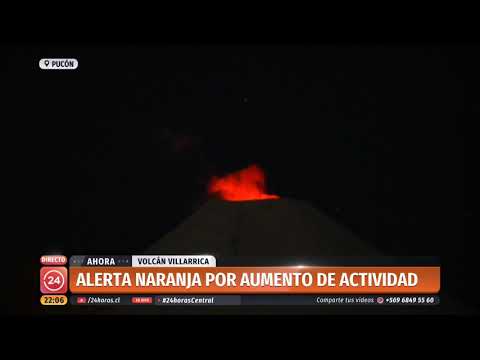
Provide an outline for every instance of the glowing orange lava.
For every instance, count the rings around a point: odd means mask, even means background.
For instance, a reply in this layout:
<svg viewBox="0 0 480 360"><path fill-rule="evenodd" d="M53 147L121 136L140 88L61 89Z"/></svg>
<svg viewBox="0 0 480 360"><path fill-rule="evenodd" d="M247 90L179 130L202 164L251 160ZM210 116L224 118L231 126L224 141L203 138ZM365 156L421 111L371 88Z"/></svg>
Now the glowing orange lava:
<svg viewBox="0 0 480 360"><path fill-rule="evenodd" d="M266 194L265 185L265 175L262 169L256 165L252 165L237 172L232 173L220 178L216 177L213 177L209 184L208 191L210 194L215 195L227 201L246 201L255 200L278 199L280 196Z"/></svg>

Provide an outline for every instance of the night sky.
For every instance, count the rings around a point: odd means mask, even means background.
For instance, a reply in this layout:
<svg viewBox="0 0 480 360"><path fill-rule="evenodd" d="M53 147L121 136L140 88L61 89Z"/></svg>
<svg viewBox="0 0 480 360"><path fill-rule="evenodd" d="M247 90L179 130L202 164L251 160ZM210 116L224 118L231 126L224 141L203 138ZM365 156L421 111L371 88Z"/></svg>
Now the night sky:
<svg viewBox="0 0 480 360"><path fill-rule="evenodd" d="M468 251L464 233L464 219L469 215L464 207L464 124L479 112L479 93L474 85L479 79L480 48L474 45L408 44L251 45L125 45L19 46L10 54L8 80L14 106L20 109L19 122L35 119L42 146L34 156L41 170L35 172L49 216L38 230L45 235L29 244L37 254L58 250L63 253L134 253L142 250L179 224L205 201L207 180L213 175L220 175L257 163L267 172L269 193L306 200L388 255L444 255L446 263L462 261ZM54 72L38 70L38 60L44 57L73 57L79 60L79 70ZM455 266L459 274L466 268Z"/></svg>

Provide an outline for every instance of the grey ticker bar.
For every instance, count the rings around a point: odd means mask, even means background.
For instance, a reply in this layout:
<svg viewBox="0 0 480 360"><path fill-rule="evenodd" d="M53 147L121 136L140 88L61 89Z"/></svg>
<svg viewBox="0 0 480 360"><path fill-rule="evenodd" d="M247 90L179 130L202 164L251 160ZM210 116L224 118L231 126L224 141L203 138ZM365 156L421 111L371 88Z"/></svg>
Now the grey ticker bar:
<svg viewBox="0 0 480 360"><path fill-rule="evenodd" d="M379 306L384 307L393 306L424 306L439 305L440 301L440 296L431 294L423 295L386 295L93 295L72 295L69 302L73 305L146 305L169 306L226 306L230 305L237 306L330 306Z"/></svg>

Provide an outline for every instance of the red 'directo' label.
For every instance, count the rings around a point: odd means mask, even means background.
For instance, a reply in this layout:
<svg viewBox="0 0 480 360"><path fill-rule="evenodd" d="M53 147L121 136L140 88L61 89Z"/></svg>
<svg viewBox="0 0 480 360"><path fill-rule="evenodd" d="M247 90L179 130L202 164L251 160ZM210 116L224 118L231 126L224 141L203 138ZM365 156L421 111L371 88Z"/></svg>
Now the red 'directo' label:
<svg viewBox="0 0 480 360"><path fill-rule="evenodd" d="M41 257L40 261L42 265L65 265L67 262L67 257L62 255L45 255Z"/></svg>

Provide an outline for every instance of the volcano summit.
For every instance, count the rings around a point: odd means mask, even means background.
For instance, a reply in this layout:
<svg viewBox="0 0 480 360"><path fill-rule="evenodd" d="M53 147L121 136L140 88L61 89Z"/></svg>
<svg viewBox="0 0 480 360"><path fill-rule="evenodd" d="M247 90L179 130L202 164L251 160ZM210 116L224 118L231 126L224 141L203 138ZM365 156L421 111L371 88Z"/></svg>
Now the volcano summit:
<svg viewBox="0 0 480 360"><path fill-rule="evenodd" d="M368 245L358 239L346 229L337 224L305 202L266 193L265 172L257 165L252 165L246 168L222 177L213 177L208 186L208 193L214 197L189 218L147 250L151 254L209 254L216 256L348 256L376 255L376 251Z"/></svg>

